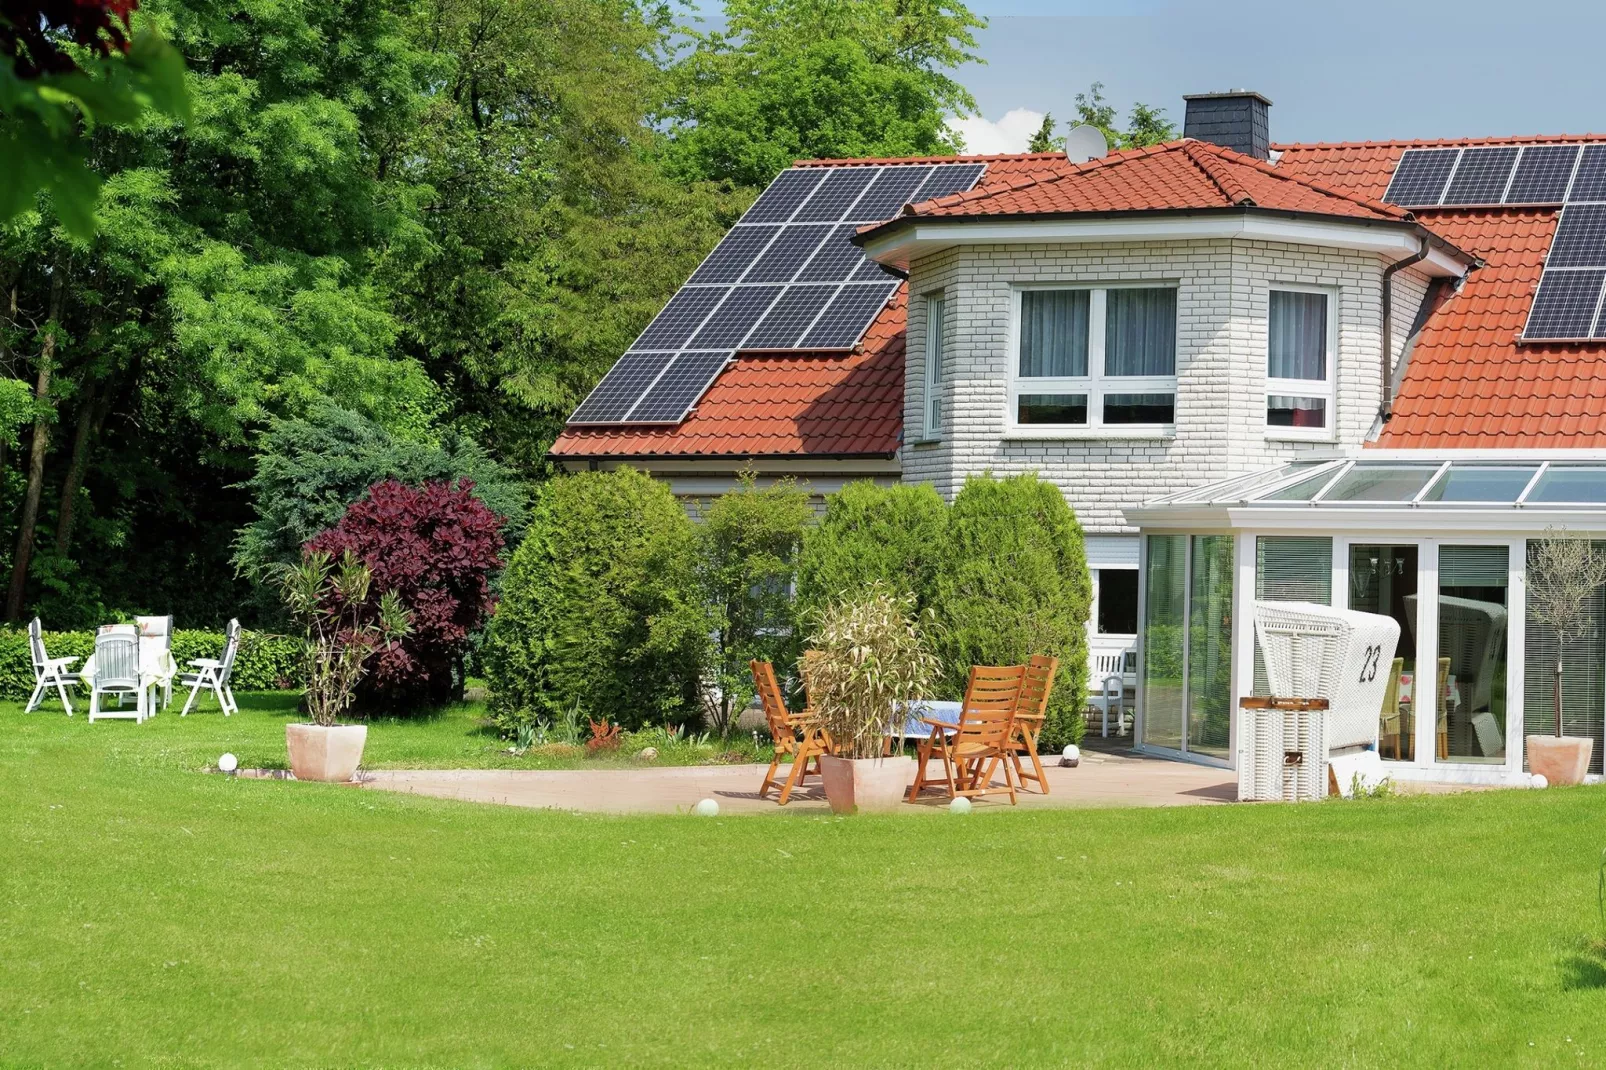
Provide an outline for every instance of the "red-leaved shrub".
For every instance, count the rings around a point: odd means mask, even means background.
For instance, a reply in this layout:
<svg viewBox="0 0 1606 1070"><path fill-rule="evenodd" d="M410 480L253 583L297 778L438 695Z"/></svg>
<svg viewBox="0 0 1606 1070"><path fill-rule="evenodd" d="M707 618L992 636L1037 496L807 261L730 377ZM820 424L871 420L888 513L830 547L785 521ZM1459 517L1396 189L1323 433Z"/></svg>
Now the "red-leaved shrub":
<svg viewBox="0 0 1606 1070"><path fill-rule="evenodd" d="M305 546L337 556L348 549L365 562L374 577L369 601L375 614L381 594L394 590L412 617L407 638L376 653L359 693L359 704L394 710L441 703L461 695L464 663L471 634L483 626L494 605L490 576L502 565L501 517L471 494L472 483L464 479L455 486L435 481L416 487L389 480L371 486L365 496L352 504L336 526L315 536Z"/></svg>

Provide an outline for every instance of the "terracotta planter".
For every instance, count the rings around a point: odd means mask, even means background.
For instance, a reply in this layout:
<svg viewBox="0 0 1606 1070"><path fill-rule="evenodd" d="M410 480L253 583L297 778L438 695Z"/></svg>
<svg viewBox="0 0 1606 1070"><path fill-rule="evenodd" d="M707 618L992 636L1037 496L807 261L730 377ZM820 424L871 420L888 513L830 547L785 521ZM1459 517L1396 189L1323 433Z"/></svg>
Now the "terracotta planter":
<svg viewBox="0 0 1606 1070"><path fill-rule="evenodd" d="M914 759L904 756L853 760L824 755L820 760L824 790L832 812L842 814L861 812L884 812L896 809L907 792Z"/></svg>
<svg viewBox="0 0 1606 1070"><path fill-rule="evenodd" d="M1593 748L1593 740L1585 737L1542 735L1527 735L1526 742L1528 763L1531 773L1544 775L1551 785L1573 785L1582 783L1589 767Z"/></svg>
<svg viewBox="0 0 1606 1070"><path fill-rule="evenodd" d="M339 725L326 727L312 724L287 724L285 730L291 769L296 779L301 780L344 783L351 780L361 760L366 740L366 725Z"/></svg>

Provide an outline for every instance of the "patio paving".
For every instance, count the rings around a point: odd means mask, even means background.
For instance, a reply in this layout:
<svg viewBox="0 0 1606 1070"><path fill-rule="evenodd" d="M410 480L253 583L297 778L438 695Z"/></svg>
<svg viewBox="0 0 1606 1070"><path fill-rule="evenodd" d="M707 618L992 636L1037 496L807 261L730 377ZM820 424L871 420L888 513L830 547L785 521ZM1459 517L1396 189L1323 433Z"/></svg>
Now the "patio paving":
<svg viewBox="0 0 1606 1070"><path fill-rule="evenodd" d="M686 812L704 797L718 800L723 814L776 811L775 793L761 800L756 793L766 765L541 771L505 770L366 770L362 787L469 801L603 813ZM1022 807L1157 806L1218 804L1236 799L1236 776L1228 771L1181 762L1107 752L1085 755L1079 768L1048 767L1050 794L1020 793ZM794 791L786 810L800 812L830 812L817 780L810 780L807 790ZM989 796L976 802L977 808L1009 807L1007 796ZM920 805L945 806L948 798L929 791Z"/></svg>

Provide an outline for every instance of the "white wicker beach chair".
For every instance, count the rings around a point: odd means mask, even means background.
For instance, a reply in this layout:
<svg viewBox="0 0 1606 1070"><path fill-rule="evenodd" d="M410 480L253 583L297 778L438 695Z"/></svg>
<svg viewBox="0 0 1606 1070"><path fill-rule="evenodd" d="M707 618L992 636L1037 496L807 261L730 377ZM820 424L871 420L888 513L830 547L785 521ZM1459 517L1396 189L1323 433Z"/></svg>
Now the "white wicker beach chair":
<svg viewBox="0 0 1606 1070"><path fill-rule="evenodd" d="M89 717L89 721L112 718L133 719L139 722L145 720L146 694L140 677L137 632L130 626L102 628L96 637ZM114 696L118 701L118 709L104 710L101 705L102 696ZM134 711L129 712L121 708L121 700L129 696L135 699Z"/></svg>
<svg viewBox="0 0 1606 1070"><path fill-rule="evenodd" d="M28 625L30 656L36 679L36 685L25 708L25 712L31 712L40 706L47 691L54 687L68 716L73 716L73 711L67 693L68 684L75 685L81 681L81 673L71 671L71 667L81 659L77 657L49 658L42 639L42 624L37 616Z"/></svg>
<svg viewBox="0 0 1606 1070"><path fill-rule="evenodd" d="M202 688L213 691L226 717L238 709L230 685L233 665L238 652L241 631L238 619L231 619L226 630L225 647L221 659L196 659L189 662L195 671L179 675L179 685L190 687L190 693L180 715L186 717Z"/></svg>

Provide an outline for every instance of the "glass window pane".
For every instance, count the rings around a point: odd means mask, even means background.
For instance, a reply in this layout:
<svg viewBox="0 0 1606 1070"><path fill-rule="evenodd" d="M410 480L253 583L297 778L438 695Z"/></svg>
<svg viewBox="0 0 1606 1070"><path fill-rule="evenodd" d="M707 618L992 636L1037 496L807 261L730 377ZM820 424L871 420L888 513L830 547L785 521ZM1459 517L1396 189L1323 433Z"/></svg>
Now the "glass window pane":
<svg viewBox="0 0 1606 1070"><path fill-rule="evenodd" d="M1322 502L1344 501L1410 502L1437 471L1437 466L1399 467L1380 467L1356 465L1323 497Z"/></svg>
<svg viewBox="0 0 1606 1070"><path fill-rule="evenodd" d="M1168 288L1118 288L1108 290L1106 298L1106 331L1105 374L1111 376L1170 376L1175 374L1176 312L1176 289Z"/></svg>
<svg viewBox="0 0 1606 1070"><path fill-rule="evenodd" d="M945 299L940 295L934 295L927 298L926 363L926 390L927 404L925 416L925 432L928 437L934 437L942 431L942 395L941 386L944 376L943 340L945 324Z"/></svg>
<svg viewBox="0 0 1606 1070"><path fill-rule="evenodd" d="M1088 375L1088 345L1090 292L1086 290L1028 290L1021 293L1021 314L1019 375L1023 377L1079 377Z"/></svg>
<svg viewBox="0 0 1606 1070"><path fill-rule="evenodd" d="M1138 572L1134 569L1107 569L1098 570L1099 594L1099 608L1097 624L1098 633L1113 635L1136 635L1137 628Z"/></svg>
<svg viewBox="0 0 1606 1070"><path fill-rule="evenodd" d="M1528 608L1525 634L1524 731L1529 734L1554 734L1556 729L1555 694L1555 672L1559 660L1562 667L1561 692L1563 734L1589 737L1595 741L1589 771L1598 775L1603 769L1603 711L1606 707L1606 598L1606 588L1600 588L1585 602L1582 634L1560 645L1554 628L1535 617L1533 596L1527 599ZM1529 563L1532 568L1536 542L1528 542ZM1595 542L1595 551L1606 554L1606 542ZM1537 577L1530 573L1530 591Z"/></svg>
<svg viewBox="0 0 1606 1070"><path fill-rule="evenodd" d="M1107 394L1104 398L1104 424L1170 424L1175 422L1175 396L1171 394Z"/></svg>
<svg viewBox="0 0 1606 1070"><path fill-rule="evenodd" d="M1493 467L1452 465L1424 497L1425 501L1510 503L1516 501L1536 470L1536 466L1518 467Z"/></svg>
<svg viewBox="0 0 1606 1070"><path fill-rule="evenodd" d="M1267 410L1267 425L1275 427L1313 428L1318 429L1327 427L1327 403L1325 399L1273 395L1268 397Z"/></svg>
<svg viewBox="0 0 1606 1070"><path fill-rule="evenodd" d="M1264 495L1256 500L1267 501L1309 501L1332 479L1335 473L1332 469L1327 469L1280 489Z"/></svg>
<svg viewBox="0 0 1606 1070"><path fill-rule="evenodd" d="M1144 743L1180 751L1182 744L1183 703L1183 662L1187 535L1149 535L1147 541L1145 597L1144 666Z"/></svg>
<svg viewBox="0 0 1606 1070"><path fill-rule="evenodd" d="M1594 467L1562 467L1552 466L1540 479L1526 502L1553 502L1606 503L1606 468Z"/></svg>
<svg viewBox="0 0 1606 1070"><path fill-rule="evenodd" d="M1416 664L1415 632L1418 585L1418 548L1413 545L1351 545L1349 561L1349 605L1350 609L1392 617L1400 626L1400 636L1380 715L1379 750L1384 759L1414 761L1414 724Z"/></svg>
<svg viewBox="0 0 1606 1070"><path fill-rule="evenodd" d="M1505 761L1508 552L1506 546L1442 546L1439 559L1439 647L1435 683L1439 704L1435 756L1437 760L1499 764Z"/></svg>
<svg viewBox="0 0 1606 1070"><path fill-rule="evenodd" d="M1326 536L1262 536L1256 540L1256 598L1275 601L1296 601L1332 604L1332 562L1333 540ZM1262 697L1270 694L1261 647L1257 635L1254 639L1254 668L1253 693Z"/></svg>
<svg viewBox="0 0 1606 1070"><path fill-rule="evenodd" d="M1274 378L1325 381L1327 374L1327 317L1328 299L1326 294L1272 290L1270 294L1268 322L1268 376Z"/></svg>
<svg viewBox="0 0 1606 1070"><path fill-rule="evenodd" d="M1229 757L1231 712L1231 642L1233 607L1233 537L1229 535L1193 536L1189 634L1188 639L1188 704L1189 750L1221 758Z"/></svg>
<svg viewBox="0 0 1606 1070"><path fill-rule="evenodd" d="M1085 425L1087 421L1087 396L1083 394L1020 394L1017 399L1017 422L1021 424L1066 424Z"/></svg>

